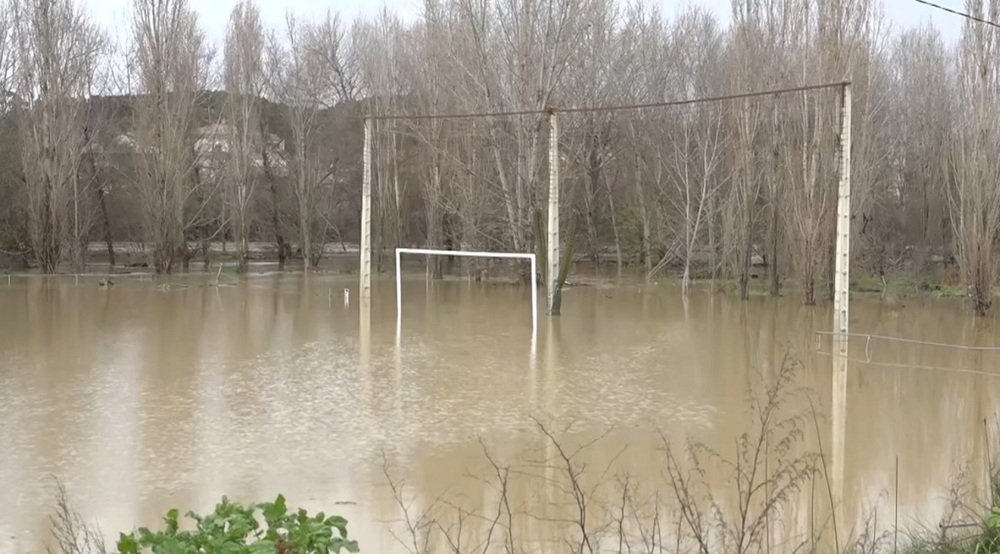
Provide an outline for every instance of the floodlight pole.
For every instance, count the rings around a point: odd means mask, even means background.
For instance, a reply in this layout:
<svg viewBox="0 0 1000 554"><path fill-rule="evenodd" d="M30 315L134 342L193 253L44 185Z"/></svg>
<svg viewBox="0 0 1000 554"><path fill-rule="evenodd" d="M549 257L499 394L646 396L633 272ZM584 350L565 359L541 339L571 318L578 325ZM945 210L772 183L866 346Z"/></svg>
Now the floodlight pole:
<svg viewBox="0 0 1000 554"><path fill-rule="evenodd" d="M836 234L835 285L833 325L834 331L832 398L833 499L834 505L835 525L843 528L848 524L843 519L843 502L847 406L847 388L849 321L849 279L851 222L850 218L851 202L851 83L842 85L840 107L840 128L839 177Z"/></svg>
<svg viewBox="0 0 1000 554"><path fill-rule="evenodd" d="M549 109L548 116L550 134L549 139L549 185L548 208L547 245L547 277L546 281L548 314L553 315L560 315L561 291L559 286L560 260L559 178L559 158L558 141L559 137L557 115L555 109Z"/></svg>
<svg viewBox="0 0 1000 554"><path fill-rule="evenodd" d="M372 178L371 153L372 117L365 117L364 124L363 169L360 246L360 287L359 295L363 306L365 300L370 299L371 293L371 182Z"/></svg>

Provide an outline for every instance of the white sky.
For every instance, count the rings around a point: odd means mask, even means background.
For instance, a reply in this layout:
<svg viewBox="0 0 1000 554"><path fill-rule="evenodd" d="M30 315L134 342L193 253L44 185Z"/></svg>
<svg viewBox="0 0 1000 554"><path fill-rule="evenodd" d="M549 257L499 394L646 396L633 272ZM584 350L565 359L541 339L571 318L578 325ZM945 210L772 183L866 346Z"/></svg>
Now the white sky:
<svg viewBox="0 0 1000 554"><path fill-rule="evenodd" d="M274 27L283 27L285 10L290 10L302 19L325 13L328 9L340 12L345 21L375 16L384 6L410 20L420 17L422 0L257 0L264 21ZM908 28L930 21L940 29L948 42L953 42L959 36L963 18L924 5L912 0L883 0L882 4L886 14L896 28ZM201 24L213 42L219 43L224 36L229 13L236 0L190 0L199 14ZM96 21L111 31L124 23L131 0L83 0L90 8ZM730 12L730 0L653 0L662 6L666 13L672 13L688 3L702 4L709 7L724 20L728 21ZM962 10L963 0L936 0L941 5Z"/></svg>

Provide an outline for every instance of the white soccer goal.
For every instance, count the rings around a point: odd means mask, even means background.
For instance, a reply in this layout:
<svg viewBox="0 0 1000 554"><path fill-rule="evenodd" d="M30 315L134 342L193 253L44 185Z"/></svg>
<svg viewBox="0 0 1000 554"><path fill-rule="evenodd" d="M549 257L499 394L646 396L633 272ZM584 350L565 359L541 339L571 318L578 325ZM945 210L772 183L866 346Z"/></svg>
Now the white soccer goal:
<svg viewBox="0 0 1000 554"><path fill-rule="evenodd" d="M538 303L537 287L535 283L536 269L536 255L531 253L480 252L407 248L397 248L395 252L396 278L397 333L401 326L402 292L401 254L413 254L468 257L491 258L518 259L530 260L531 268L531 315L533 336L537 333Z"/></svg>

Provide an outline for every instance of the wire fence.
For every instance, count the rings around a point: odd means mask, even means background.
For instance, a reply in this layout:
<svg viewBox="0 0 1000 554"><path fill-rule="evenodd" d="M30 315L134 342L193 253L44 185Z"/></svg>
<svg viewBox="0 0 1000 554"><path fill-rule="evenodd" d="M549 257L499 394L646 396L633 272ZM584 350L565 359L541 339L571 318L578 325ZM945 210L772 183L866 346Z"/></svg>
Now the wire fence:
<svg viewBox="0 0 1000 554"><path fill-rule="evenodd" d="M873 340L880 340L933 347L977 351L996 351L1000 352L1000 346L973 346L948 343L944 343L915 339L887 336L865 333L841 333L834 331L815 331L815 335L826 336L845 336L851 338L866 338L869 343Z"/></svg>
<svg viewBox="0 0 1000 554"><path fill-rule="evenodd" d="M874 367L880 367L890 369L911 369L936 371L950 373L956 373L978 375L990 377L1000 377L1000 372L993 372L982 370L966 368L958 368L918 364L897 362L880 362L869 359L865 359L847 356L846 360L851 363L868 365ZM840 356L838 353L820 350L816 349L813 353L828 357Z"/></svg>
<svg viewBox="0 0 1000 554"><path fill-rule="evenodd" d="M819 343L821 337L843 337L861 339L865 339L865 358L847 356L846 360L850 363L861 364L868 366L895 369L907 369L924 370L951 373L977 375L989 377L1000 377L1000 371L996 372L978 369L929 365L916 363L879 361L874 359L874 343L878 341L914 346L920 346L978 353L985 353L1000 352L1000 346L976 346L932 341L867 333L841 333L833 331L814 331L817 343L813 353L827 357L842 356L838 352L822 350Z"/></svg>

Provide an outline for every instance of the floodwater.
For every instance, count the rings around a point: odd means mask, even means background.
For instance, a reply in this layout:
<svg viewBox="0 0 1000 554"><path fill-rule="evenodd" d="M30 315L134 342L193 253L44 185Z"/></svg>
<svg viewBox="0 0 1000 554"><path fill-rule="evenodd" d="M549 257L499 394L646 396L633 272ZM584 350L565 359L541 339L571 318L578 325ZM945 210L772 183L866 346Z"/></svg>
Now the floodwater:
<svg viewBox="0 0 1000 554"><path fill-rule="evenodd" d="M427 284L421 276L403 282L403 314L397 334L394 282L381 280L374 286L370 317L360 317L356 277L256 275L238 284L214 287L215 276L155 280L119 277L112 288L98 286L98 278L15 278L0 287L0 553L39 552L46 538L57 476L66 485L73 507L112 538L139 525L157 527L167 509L209 511L223 495L247 503L285 494L290 505L343 514L364 553L420 550L427 535L433 552L446 550L441 532L463 533L461 551L481 551L488 527L507 498L513 532L495 531L490 540L499 550L508 536L527 551L567 552L565 541L579 540L577 508L559 448L541 431L548 429L577 470L586 501L589 540L619 549L616 522L625 478L629 481L627 534L650 533L654 497L659 499L660 535L674 547L678 517L663 447L669 444L685 469L684 440L701 441L733 461L739 434L755 430L747 391L778 375L783 361L798 361L790 387L806 387L818 414L800 420L801 441L780 453L780 429L769 437L765 475L778 476L783 463L821 448L829 460L830 338L831 309L802 307L797 298L739 300L697 291L684 303L677 288L638 283L572 287L565 292L562 318L539 317L537 337L532 338L530 295L524 287L452 281ZM991 376L1000 353L862 337L851 340L846 452L845 534L873 520L880 531L921 521L934 527L949 507L948 492L963 465L973 486L981 481L1000 380ZM905 306L856 297L851 304L851 329L857 333L966 345L998 343L991 323L967 319L959 303L912 301ZM778 522L768 519L770 551L786 551L828 525L829 496L822 476L798 482ZM724 464L708 461L702 469L724 513L735 513L736 487ZM782 417L809 405L796 396L779 410ZM509 473L503 488L485 453ZM416 530L417 547L405 524L400 499ZM693 492L704 505L705 488Z"/></svg>

